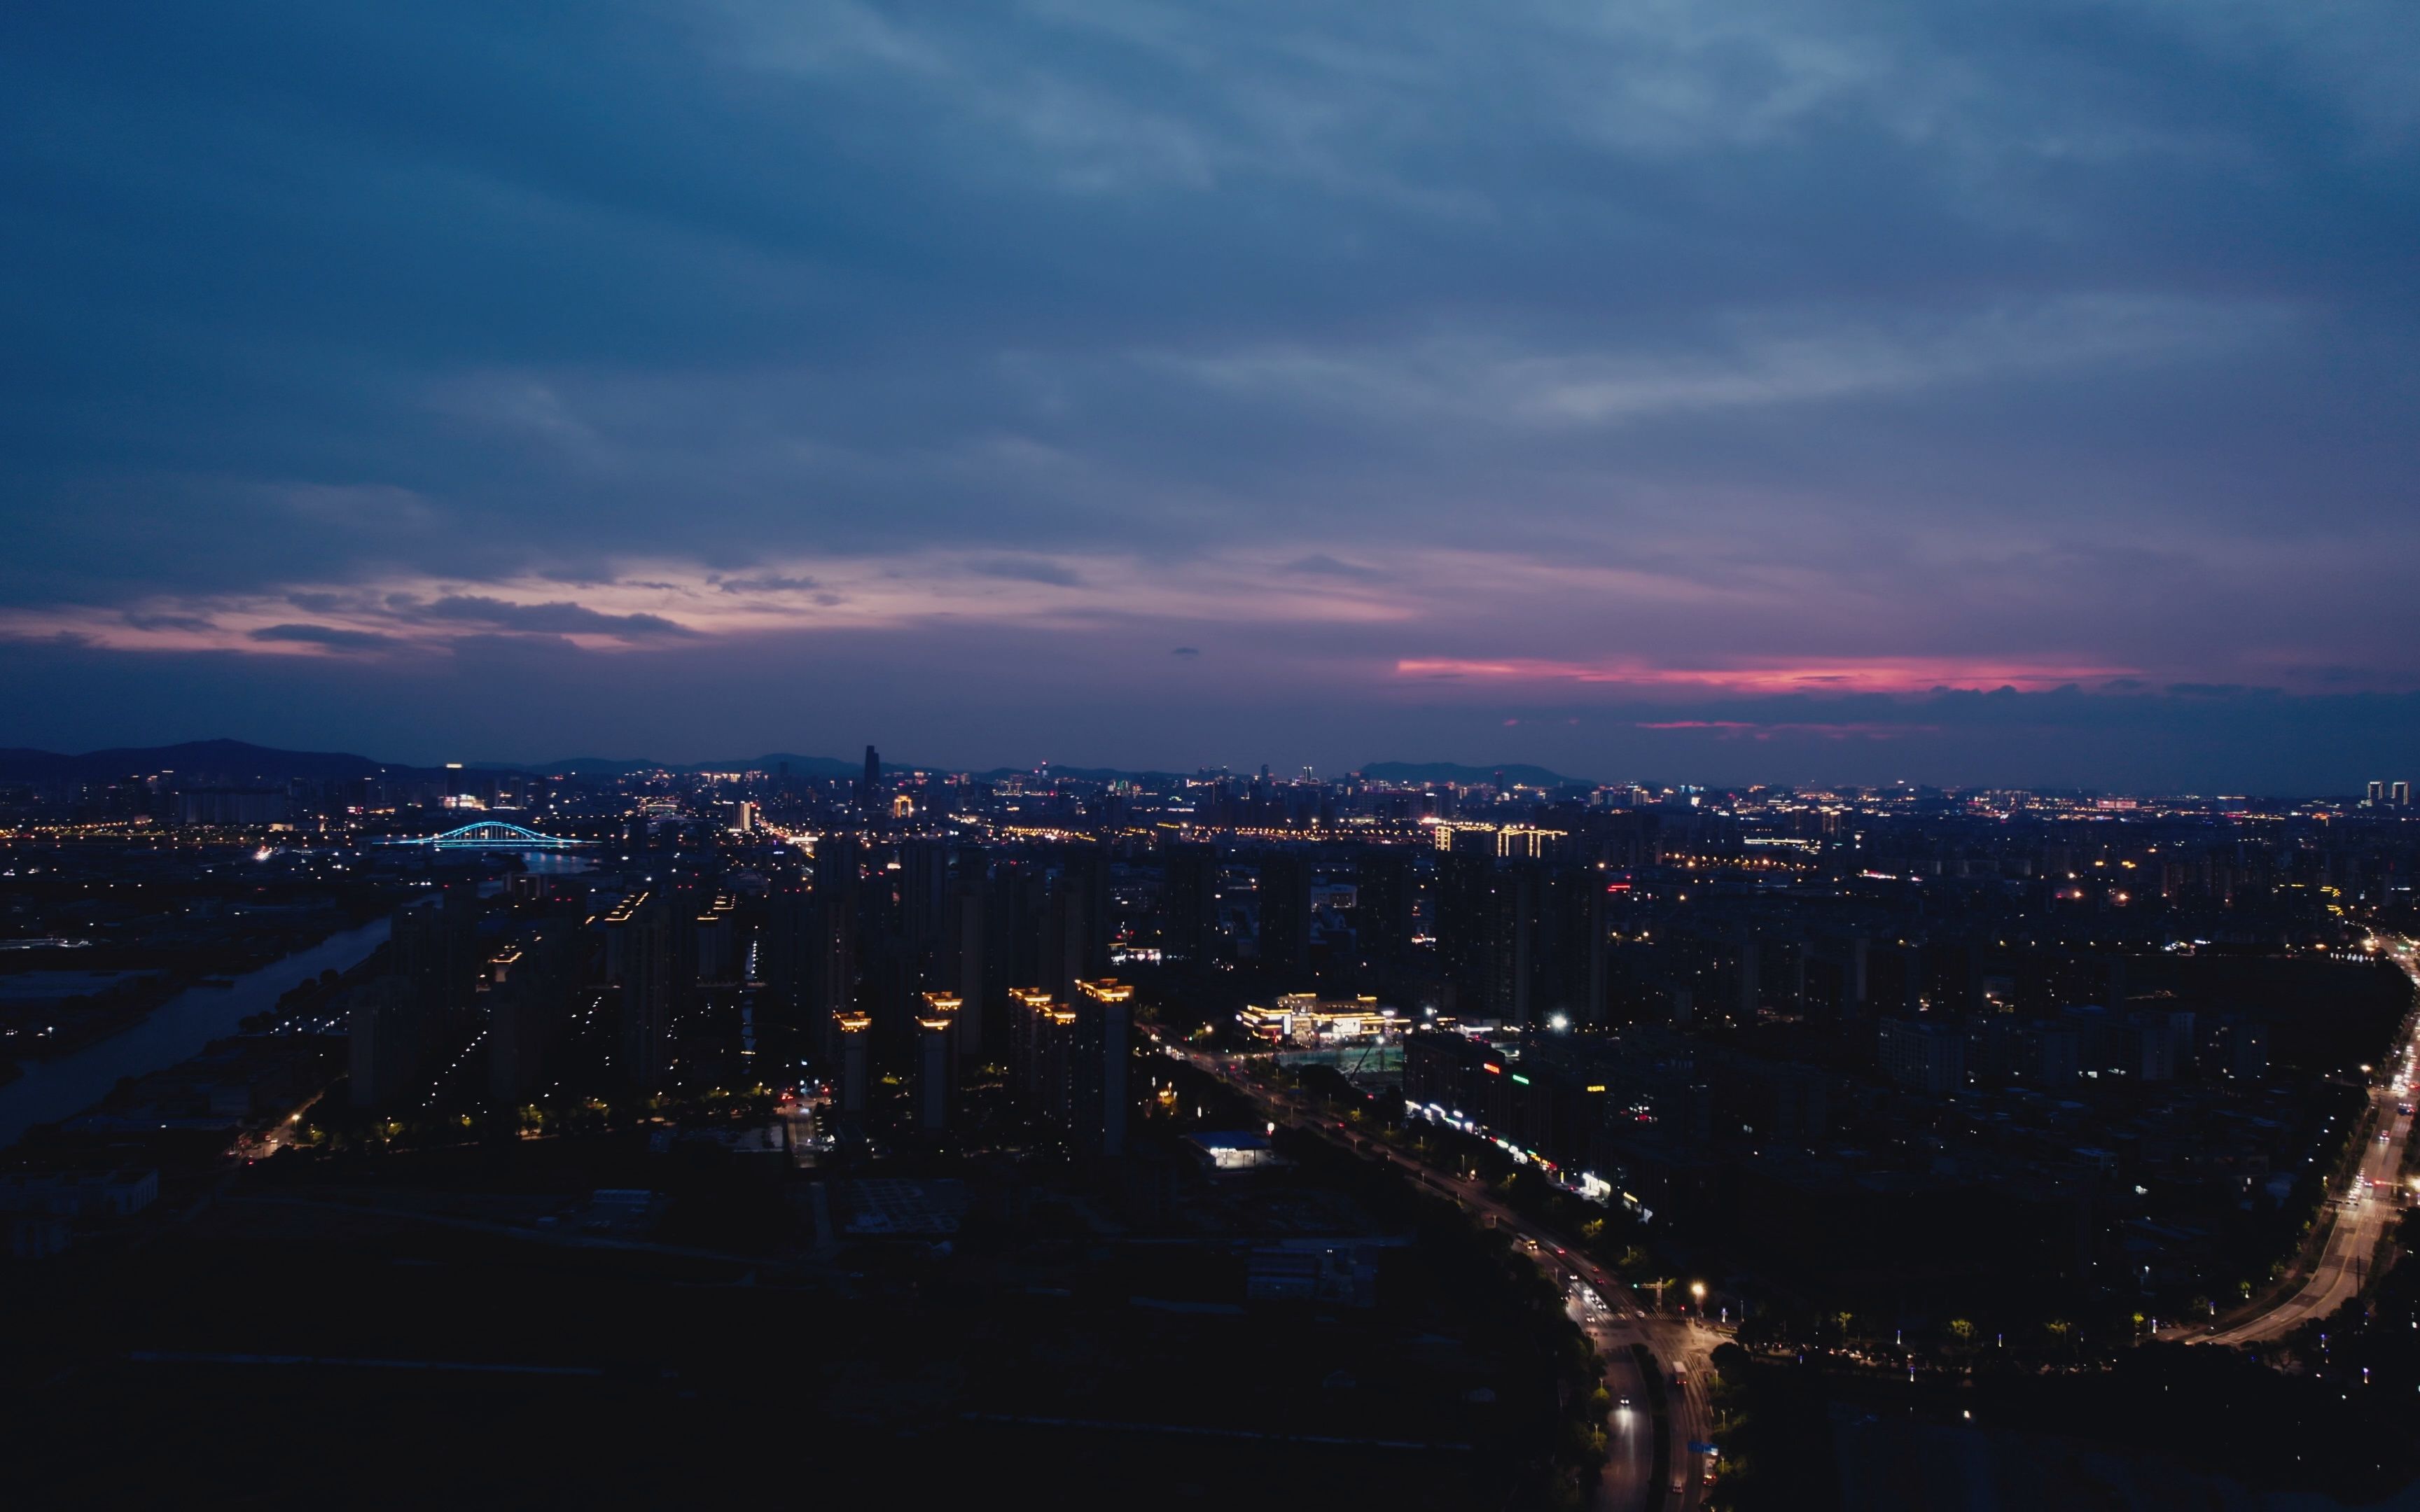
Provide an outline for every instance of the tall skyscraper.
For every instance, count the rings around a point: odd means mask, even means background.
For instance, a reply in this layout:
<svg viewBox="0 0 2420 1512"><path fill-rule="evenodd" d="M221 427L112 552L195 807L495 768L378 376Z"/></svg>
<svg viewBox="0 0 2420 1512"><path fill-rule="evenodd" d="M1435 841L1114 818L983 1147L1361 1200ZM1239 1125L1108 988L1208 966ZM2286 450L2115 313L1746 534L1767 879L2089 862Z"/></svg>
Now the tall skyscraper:
<svg viewBox="0 0 2420 1512"><path fill-rule="evenodd" d="M808 1011L828 1055L838 1048L831 1039L838 1017L857 1008L859 897L861 850L854 837L828 835L817 842L814 863L815 931Z"/></svg>
<svg viewBox="0 0 2420 1512"><path fill-rule="evenodd" d="M841 1066L842 1111L845 1118L860 1118L866 1112L869 1088L872 1017L864 1012L852 1011L839 1014L833 1021L833 1034L838 1042L837 1057Z"/></svg>
<svg viewBox="0 0 2420 1512"><path fill-rule="evenodd" d="M950 852L946 843L939 840L919 839L903 841L899 847L899 889L902 933L906 944L916 957L920 970L928 968L942 948L947 934L946 907L949 890Z"/></svg>
<svg viewBox="0 0 2420 1512"><path fill-rule="evenodd" d="M511 944L490 959L486 1001L490 1099L508 1107L534 1094L545 1082L551 1057L568 1025L582 951L581 923L576 914L549 919L521 931Z"/></svg>
<svg viewBox="0 0 2420 1512"><path fill-rule="evenodd" d="M1309 856L1296 850L1273 850L1264 854L1258 866L1257 931L1263 967L1295 981L1307 981L1311 968L1310 949L1311 927L1311 875Z"/></svg>
<svg viewBox="0 0 2420 1512"><path fill-rule="evenodd" d="M1166 956L1200 968L1210 961L1216 940L1220 867L1217 846L1205 843L1171 842L1163 848L1162 945Z"/></svg>
<svg viewBox="0 0 2420 1512"><path fill-rule="evenodd" d="M761 937L761 971L767 988L759 999L759 1013L768 1022L795 1033L810 1026L811 982L821 955L816 948L816 899L806 878L791 875L771 886L767 902L767 916Z"/></svg>
<svg viewBox="0 0 2420 1512"><path fill-rule="evenodd" d="M692 945L690 953L693 961L695 982L702 984L737 984L745 964L737 899L728 894L719 893L695 911L691 926Z"/></svg>
<svg viewBox="0 0 2420 1512"><path fill-rule="evenodd" d="M982 848L970 846L959 850L952 866L945 906L944 958L937 978L962 1000L956 1045L961 1060L981 1061L992 1049L985 1041L994 1022L986 998L988 975L985 955L987 860Z"/></svg>
<svg viewBox="0 0 2420 1512"><path fill-rule="evenodd" d="M1514 1025L1530 1026L1542 1021L1537 996L1541 959L1541 917L1544 879L1538 865L1524 862L1497 873L1495 953L1499 1014Z"/></svg>
<svg viewBox="0 0 2420 1512"><path fill-rule="evenodd" d="M434 1025L445 1023L467 1010L475 990L479 966L475 935L478 908L475 891L467 885L447 887L440 897L421 898L396 910L391 928L393 967Z"/></svg>
<svg viewBox="0 0 2420 1512"><path fill-rule="evenodd" d="M1498 1005L1497 948L1499 941L1497 873L1493 845L1462 844L1458 838L1453 849L1436 858L1435 930L1439 966L1452 997L1452 1011L1466 1018L1503 1017L1510 1005Z"/></svg>
<svg viewBox="0 0 2420 1512"><path fill-rule="evenodd" d="M1075 1011L1060 1005L1047 991L1037 988L1016 988L1009 991L1012 1016L1012 1069L1016 1098L1030 1116L1063 1129L1068 1125L1073 1104L1071 1079Z"/></svg>
<svg viewBox="0 0 2420 1512"><path fill-rule="evenodd" d="M425 1091L420 1080L427 1045L427 1017L405 978L388 975L353 988L349 997L349 1097L356 1107L372 1112L401 1111Z"/></svg>
<svg viewBox="0 0 2420 1512"><path fill-rule="evenodd" d="M1606 896L1600 872L1592 866L1526 862L1513 864L1513 872L1526 874L1528 887L1520 904L1527 911L1514 920L1515 929L1528 939L1525 953L1528 1000L1527 1023L1551 1023L1558 1014L1573 1025L1602 1023L1607 981Z"/></svg>
<svg viewBox="0 0 2420 1512"><path fill-rule="evenodd" d="M1357 946L1365 967L1383 975L1401 970L1409 959L1415 918L1414 851L1408 844L1365 847L1357 857L1355 921Z"/></svg>
<svg viewBox="0 0 2420 1512"><path fill-rule="evenodd" d="M958 1053L956 1043L957 1023L963 1001L954 995L939 992L925 992L917 1016L918 1046L915 1090L918 1126L924 1134L939 1134L949 1127L956 1095Z"/></svg>
<svg viewBox="0 0 2420 1512"><path fill-rule="evenodd" d="M984 969L986 999L1006 1006L1015 991L1030 987L1048 993L1037 985L1047 980L1042 946L1047 912L1045 869L1030 857L1004 856L991 866L986 889Z"/></svg>
<svg viewBox="0 0 2420 1512"><path fill-rule="evenodd" d="M678 919L670 902L658 894L640 893L615 908L605 919L610 943L616 943L620 975L620 1019L616 1058L623 1082L637 1090L659 1090L669 1082L672 1069L673 1021L676 1007L675 949Z"/></svg>
<svg viewBox="0 0 2420 1512"><path fill-rule="evenodd" d="M858 795L859 806L868 813L875 813L880 809L882 793L880 764L876 748L869 744L865 748L863 766Z"/></svg>
<svg viewBox="0 0 2420 1512"><path fill-rule="evenodd" d="M1062 1001L1073 1001L1077 980L1105 972L1109 957L1109 870L1107 853L1097 845L1069 846L1062 855L1047 905L1043 950L1044 980Z"/></svg>
<svg viewBox="0 0 2420 1512"><path fill-rule="evenodd" d="M1079 1153L1115 1159L1124 1154L1128 1117L1128 1072L1131 987L1111 979L1078 981L1071 1075L1070 1145Z"/></svg>

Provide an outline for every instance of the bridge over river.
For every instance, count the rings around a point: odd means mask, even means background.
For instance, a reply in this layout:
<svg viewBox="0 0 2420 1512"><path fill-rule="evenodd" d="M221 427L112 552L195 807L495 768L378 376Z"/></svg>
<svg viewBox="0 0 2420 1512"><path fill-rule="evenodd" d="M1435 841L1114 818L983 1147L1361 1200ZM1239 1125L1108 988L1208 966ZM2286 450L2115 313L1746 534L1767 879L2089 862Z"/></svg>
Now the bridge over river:
<svg viewBox="0 0 2420 1512"><path fill-rule="evenodd" d="M518 825L497 820L478 821L438 835L423 837L385 837L376 842L385 844L427 845L442 849L569 850L593 845L595 841L545 835Z"/></svg>

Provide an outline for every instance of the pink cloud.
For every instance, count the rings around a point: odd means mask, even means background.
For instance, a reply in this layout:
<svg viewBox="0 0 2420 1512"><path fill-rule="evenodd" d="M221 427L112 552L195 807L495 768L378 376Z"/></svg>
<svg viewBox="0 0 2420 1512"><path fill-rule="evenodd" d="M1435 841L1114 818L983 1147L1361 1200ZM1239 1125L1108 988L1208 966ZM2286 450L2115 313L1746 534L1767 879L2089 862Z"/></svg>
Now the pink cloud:
<svg viewBox="0 0 2420 1512"><path fill-rule="evenodd" d="M1823 660L1704 668L1661 666L1624 660L1580 662L1528 658L1486 659L1437 657L1398 659L1395 670L1398 677L1543 684L1558 683L1672 688L1683 687L1738 694L1823 693L1919 693L1938 688L1990 689L2006 687L2033 690L2130 675L2132 669L2058 662L1912 657Z"/></svg>
<svg viewBox="0 0 2420 1512"><path fill-rule="evenodd" d="M1724 739L1745 737L1765 741L1778 734L1800 734L1836 740L1860 739L1884 740L1922 733L1937 733L1941 727L1934 725L1893 724L1874 722L1786 722L1765 723L1731 720L1672 720L1638 722L1637 728L1653 731L1704 731Z"/></svg>

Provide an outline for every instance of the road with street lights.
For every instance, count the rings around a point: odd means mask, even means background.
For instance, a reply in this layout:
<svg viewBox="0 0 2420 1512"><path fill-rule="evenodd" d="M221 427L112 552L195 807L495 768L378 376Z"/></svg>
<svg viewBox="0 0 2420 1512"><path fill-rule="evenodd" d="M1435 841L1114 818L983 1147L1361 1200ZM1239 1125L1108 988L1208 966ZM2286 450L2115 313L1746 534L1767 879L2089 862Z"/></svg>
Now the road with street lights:
<svg viewBox="0 0 2420 1512"><path fill-rule="evenodd" d="M2196 1335L2176 1330L2167 1336L2224 1345L2256 1344L2274 1339L2311 1319L2323 1319L2359 1295L2382 1239L2409 1210L2402 1173L2414 1119L2401 1109L2412 1105L2415 1053L2420 1053L2420 1034L2407 1019L2407 1038L2369 1090L2375 1131L2350 1183L2328 1198L2336 1208L2335 1221L2319 1260L2301 1287L2257 1315L2217 1331ZM2396 964L2420 985L2420 963L2415 963L2413 942L2402 938L2390 951Z"/></svg>
<svg viewBox="0 0 2420 1512"><path fill-rule="evenodd" d="M1268 1123L1310 1132L1358 1156L1392 1165L1414 1180L1507 1232L1562 1289L1570 1314L1591 1340L1605 1363L1606 1389L1615 1404L1607 1425L1607 1459L1595 1504L1613 1512L1694 1512L1705 1499L1711 1458L1687 1446L1710 1442L1714 1418L1708 1395L1712 1351L1726 1336L1699 1319L1658 1314L1646 1307L1615 1275L1569 1243L1497 1201L1481 1181L1431 1167L1378 1140L1359 1136L1315 1103L1260 1079L1245 1058L1170 1046L1167 1051L1251 1098ZM1640 1375L1630 1346L1645 1344L1664 1377L1668 1411L1663 1421L1667 1446L1665 1484L1654 1482L1657 1420L1650 1407L1657 1393Z"/></svg>

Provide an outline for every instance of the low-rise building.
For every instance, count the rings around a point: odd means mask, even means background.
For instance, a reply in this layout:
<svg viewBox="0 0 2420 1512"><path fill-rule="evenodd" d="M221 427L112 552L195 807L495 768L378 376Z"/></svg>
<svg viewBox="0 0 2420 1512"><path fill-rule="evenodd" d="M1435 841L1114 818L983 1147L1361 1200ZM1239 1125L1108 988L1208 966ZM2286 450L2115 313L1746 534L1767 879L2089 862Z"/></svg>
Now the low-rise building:
<svg viewBox="0 0 2420 1512"><path fill-rule="evenodd" d="M1248 1005L1237 1017L1249 1033L1275 1043L1317 1046L1390 1039L1403 1028L1395 1010L1381 1006L1377 998L1366 995L1348 999L1322 999L1312 993L1281 994L1269 1005Z"/></svg>

